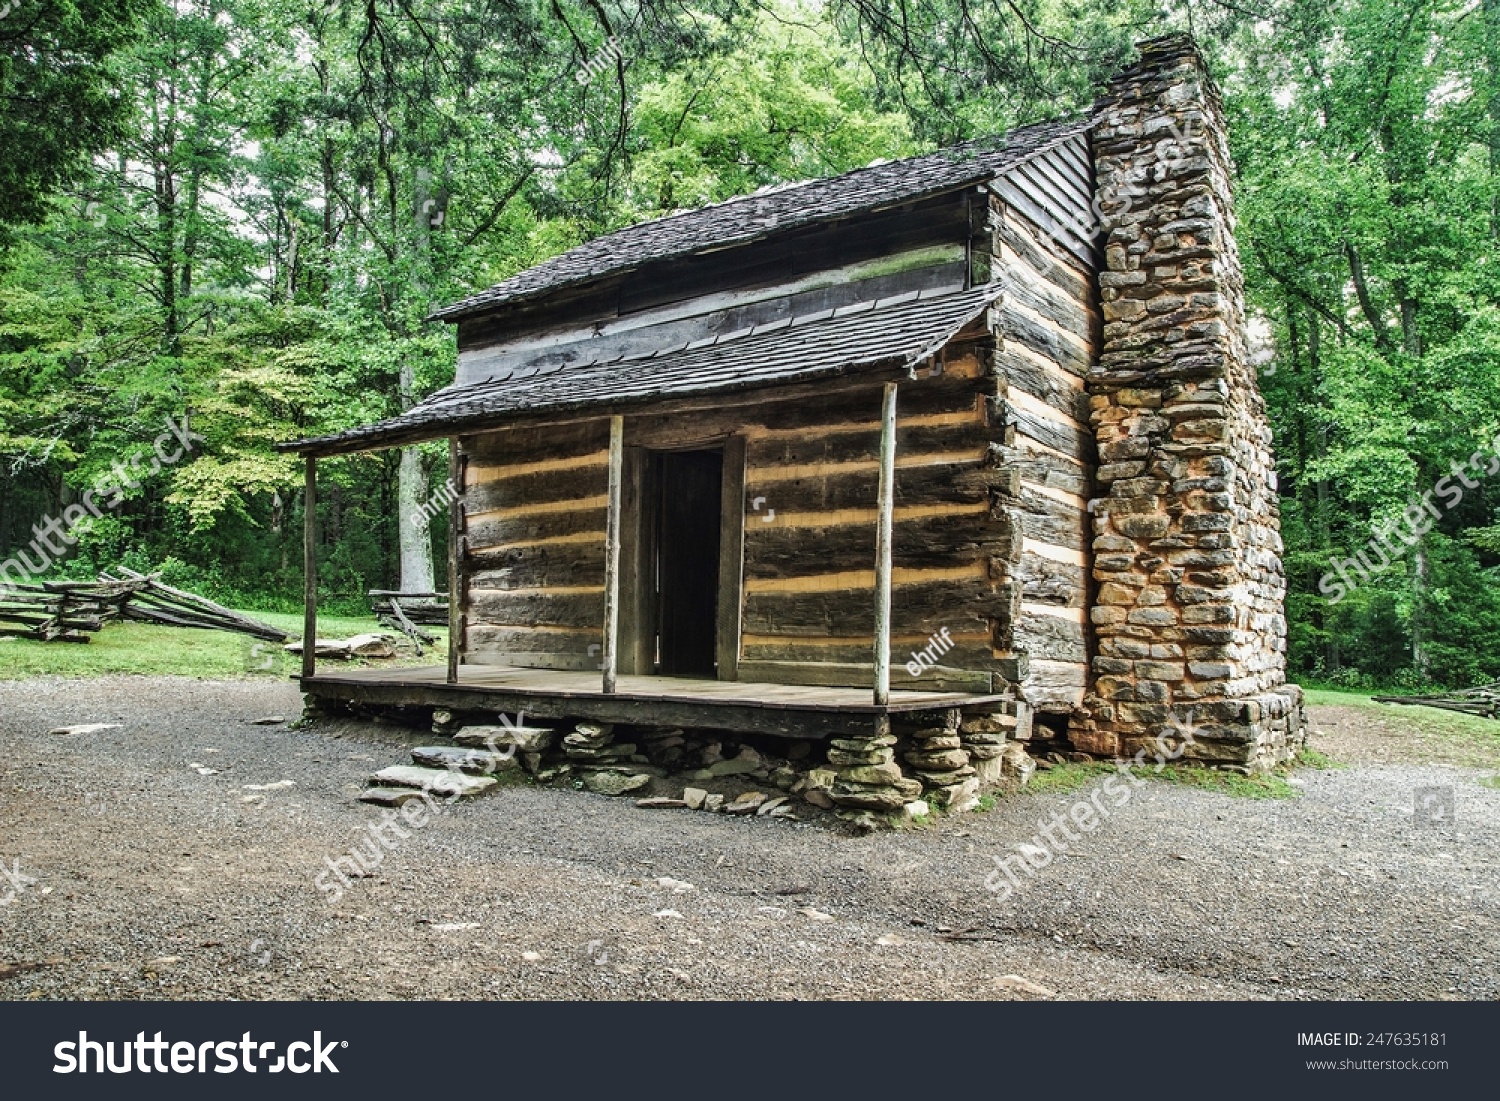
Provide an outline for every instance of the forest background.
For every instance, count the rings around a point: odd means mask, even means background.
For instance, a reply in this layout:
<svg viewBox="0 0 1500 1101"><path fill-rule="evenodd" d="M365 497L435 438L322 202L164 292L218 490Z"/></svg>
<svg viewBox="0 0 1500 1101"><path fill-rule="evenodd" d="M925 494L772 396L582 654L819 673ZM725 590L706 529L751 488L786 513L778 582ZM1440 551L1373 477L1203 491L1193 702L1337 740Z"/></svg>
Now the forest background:
<svg viewBox="0 0 1500 1101"><path fill-rule="evenodd" d="M820 176L1085 109L1141 37L1190 30L1209 57L1228 109L1256 358L1275 429L1289 581L1290 671L1300 680L1356 687L1470 684L1500 676L1500 478L1467 463L1500 429L1500 0L505 0L0 0L0 562L26 551L42 524L183 416L203 439L186 460L139 479L118 507L81 524L58 577L126 565L246 609L291 610L301 594L301 464L272 445L392 416L452 379L453 327L424 322L429 311L612 228L780 183ZM425 519L447 469L440 445L325 463L320 519L322 601L329 610L358 610L367 588L431 589L446 525ZM1331 585L1337 564L1382 543L1400 550L1367 584ZM1419 534L1400 518L1444 479L1463 493Z"/></svg>

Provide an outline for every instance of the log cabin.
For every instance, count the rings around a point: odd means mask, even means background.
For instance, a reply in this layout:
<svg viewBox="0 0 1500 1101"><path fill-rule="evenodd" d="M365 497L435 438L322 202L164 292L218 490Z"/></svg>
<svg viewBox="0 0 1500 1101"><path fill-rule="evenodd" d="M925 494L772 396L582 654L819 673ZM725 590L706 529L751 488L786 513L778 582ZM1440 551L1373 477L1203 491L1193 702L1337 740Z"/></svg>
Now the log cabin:
<svg viewBox="0 0 1500 1101"><path fill-rule="evenodd" d="M1242 279L1234 240L1229 158L1218 95L1190 38L1149 40L1088 114L679 213L602 236L435 313L458 330L454 383L390 421L284 445L307 458L307 500L315 500L317 459L446 439L452 482L448 667L402 672L319 670L308 647L301 680L310 701L497 711L641 729L679 727L830 741L839 804L886 811L921 792L957 806L1000 773L1010 745L1039 739L1071 752L1111 758L1156 745L1210 764L1252 771L1289 758L1306 734L1299 691L1284 682L1285 594L1269 428L1246 348ZM308 638L316 635L313 509L308 508Z"/></svg>

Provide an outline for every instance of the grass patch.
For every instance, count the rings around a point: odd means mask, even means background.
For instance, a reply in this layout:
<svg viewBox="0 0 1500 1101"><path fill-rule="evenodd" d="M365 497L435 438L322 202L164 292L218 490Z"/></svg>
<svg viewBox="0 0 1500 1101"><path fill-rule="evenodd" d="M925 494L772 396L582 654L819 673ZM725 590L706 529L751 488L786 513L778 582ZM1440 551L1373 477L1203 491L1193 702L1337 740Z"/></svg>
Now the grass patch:
<svg viewBox="0 0 1500 1101"><path fill-rule="evenodd" d="M89 677L121 674L186 676L199 678L290 677L298 671L300 658L282 652L279 645L225 632L176 628L129 621L112 621L86 644L18 639L0 640L0 681L42 676ZM319 631L325 639L383 630L372 618L319 616ZM427 627L440 641L421 658L403 657L379 665L441 664L445 660L446 630ZM299 638L302 624L300 615L255 612L246 614ZM319 665L330 667L362 664L326 662ZM269 660L271 668L259 671Z"/></svg>
<svg viewBox="0 0 1500 1101"><path fill-rule="evenodd" d="M1296 766L1321 771L1339 769L1345 766L1318 750L1309 747L1305 747L1297 753L1295 760Z"/></svg>
<svg viewBox="0 0 1500 1101"><path fill-rule="evenodd" d="M1482 778L1479 782L1484 786L1500 790L1500 775Z"/></svg>
<svg viewBox="0 0 1500 1101"><path fill-rule="evenodd" d="M1306 691L1307 702L1313 706L1344 708L1379 724L1378 728L1392 733L1409 732L1416 736L1417 745L1412 748L1424 759L1445 760L1477 767L1492 767L1500 762L1500 720L1418 705L1383 704L1362 693L1317 689Z"/></svg>
<svg viewBox="0 0 1500 1101"><path fill-rule="evenodd" d="M1297 797L1299 793L1282 772L1276 771L1248 776L1239 773L1193 766L1167 767L1158 774L1153 770L1143 774L1149 778L1215 792L1239 798L1258 799L1288 799Z"/></svg>
<svg viewBox="0 0 1500 1101"><path fill-rule="evenodd" d="M1082 788L1115 771L1115 765L1105 762L1067 762L1057 763L1045 769L1039 767L1025 787L1026 791L1036 794L1068 793Z"/></svg>
<svg viewBox="0 0 1500 1101"><path fill-rule="evenodd" d="M1261 799L1289 799L1299 796L1298 789L1287 780L1293 768L1284 766L1270 772L1251 776L1197 766L1168 765L1160 771L1149 765L1134 772L1141 778L1194 787L1238 798ZM1038 769L1024 789L1026 793L1038 795L1071 793L1093 784L1116 771L1116 766L1109 762L1066 762L1047 769ZM1306 750L1296 764L1319 770L1341 767L1326 755L1314 750Z"/></svg>

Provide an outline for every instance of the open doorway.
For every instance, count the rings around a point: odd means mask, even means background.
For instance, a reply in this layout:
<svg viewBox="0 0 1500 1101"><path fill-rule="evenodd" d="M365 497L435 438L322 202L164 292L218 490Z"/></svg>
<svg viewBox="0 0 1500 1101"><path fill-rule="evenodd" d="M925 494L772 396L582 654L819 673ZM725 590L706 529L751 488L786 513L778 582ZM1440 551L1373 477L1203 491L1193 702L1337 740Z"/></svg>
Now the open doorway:
<svg viewBox="0 0 1500 1101"><path fill-rule="evenodd" d="M654 531L650 532L648 574L654 584L655 671L662 675L716 677L720 575L720 550L724 461L723 448L650 452L648 493L653 497Z"/></svg>

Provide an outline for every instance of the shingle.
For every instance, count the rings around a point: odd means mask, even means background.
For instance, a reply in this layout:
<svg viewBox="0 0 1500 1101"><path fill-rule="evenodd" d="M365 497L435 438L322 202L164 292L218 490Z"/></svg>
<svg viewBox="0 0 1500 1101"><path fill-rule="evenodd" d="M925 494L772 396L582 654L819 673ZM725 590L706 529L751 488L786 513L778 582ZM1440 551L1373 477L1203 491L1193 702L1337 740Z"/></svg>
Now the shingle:
<svg viewBox="0 0 1500 1101"><path fill-rule="evenodd" d="M1087 117L1021 127L1004 135L971 141L922 156L872 165L833 177L802 182L630 226L599 237L434 313L431 318L450 321L634 269L644 264L716 250L800 227L921 199L990 179L1022 160L1077 135L1092 125Z"/></svg>
<svg viewBox="0 0 1500 1101"><path fill-rule="evenodd" d="M623 359L583 363L535 375L446 388L397 418L333 435L281 445L280 450L334 454L377 448L396 440L433 439L505 424L508 419L591 409L615 409L688 396L723 393L851 374L876 366L912 367L937 351L1000 296L1001 286L994 283L975 289L800 324L794 323L707 346L660 349Z"/></svg>

